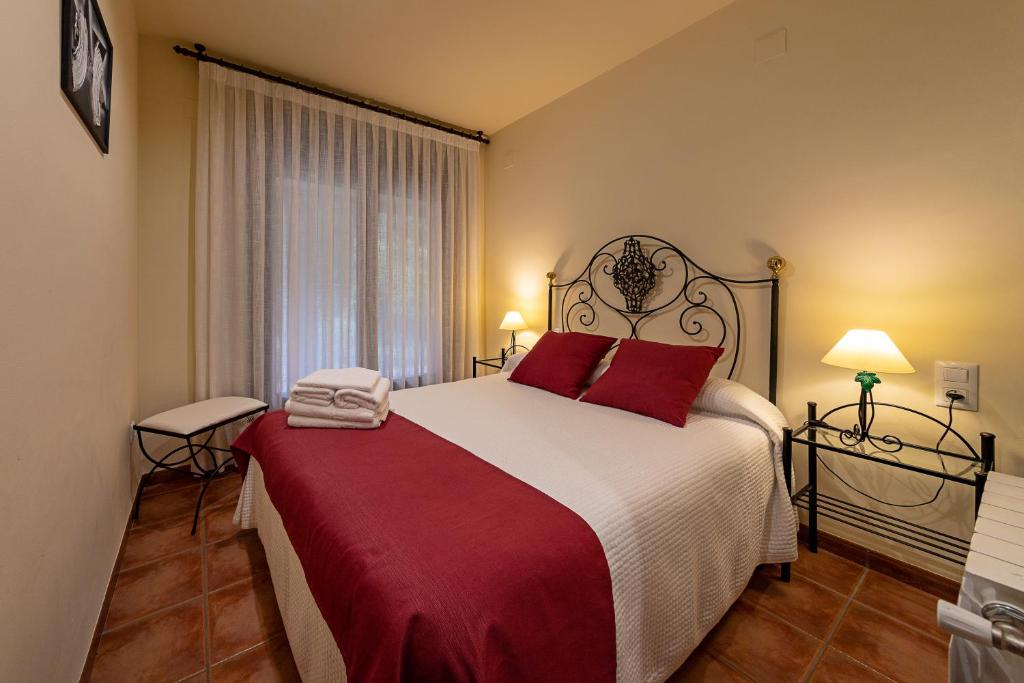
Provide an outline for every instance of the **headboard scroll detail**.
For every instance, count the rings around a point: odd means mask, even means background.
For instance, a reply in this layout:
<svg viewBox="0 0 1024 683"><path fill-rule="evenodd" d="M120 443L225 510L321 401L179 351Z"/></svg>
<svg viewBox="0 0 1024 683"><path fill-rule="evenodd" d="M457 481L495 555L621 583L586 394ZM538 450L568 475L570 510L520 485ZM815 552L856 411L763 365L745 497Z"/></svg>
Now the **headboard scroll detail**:
<svg viewBox="0 0 1024 683"><path fill-rule="evenodd" d="M778 341L779 275L785 266L785 260L777 255L768 259L769 277L748 279L729 278L709 272L671 243L651 235L634 234L621 236L607 242L595 252L579 275L565 282L556 282L557 274L549 271L548 330L553 329L557 304L559 326L566 331L594 326L598 319L598 310L609 310L619 315L629 326L629 338L638 339L643 324L659 314L678 311L677 324L680 331L689 338L724 347L723 362L729 362L729 379L735 374L743 342L741 312L734 288L768 286L771 292L769 362L769 400L776 401Z"/></svg>

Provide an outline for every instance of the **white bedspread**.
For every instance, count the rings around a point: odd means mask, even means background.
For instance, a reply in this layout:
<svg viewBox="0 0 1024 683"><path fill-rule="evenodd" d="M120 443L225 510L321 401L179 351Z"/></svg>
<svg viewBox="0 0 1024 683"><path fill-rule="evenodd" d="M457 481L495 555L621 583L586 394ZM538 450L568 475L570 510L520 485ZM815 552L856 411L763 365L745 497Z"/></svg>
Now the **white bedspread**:
<svg viewBox="0 0 1024 683"><path fill-rule="evenodd" d="M796 560L796 515L788 502L781 463L780 442L784 419L774 406L742 385L724 380L710 380L683 429L645 417L610 408L575 401L508 381L505 373L478 379L393 392L392 409L551 496L580 515L593 529L603 545L611 573L616 623L618 681L662 681L674 672L738 597L758 563ZM247 480L236 520L249 527L252 523L253 484Z"/></svg>

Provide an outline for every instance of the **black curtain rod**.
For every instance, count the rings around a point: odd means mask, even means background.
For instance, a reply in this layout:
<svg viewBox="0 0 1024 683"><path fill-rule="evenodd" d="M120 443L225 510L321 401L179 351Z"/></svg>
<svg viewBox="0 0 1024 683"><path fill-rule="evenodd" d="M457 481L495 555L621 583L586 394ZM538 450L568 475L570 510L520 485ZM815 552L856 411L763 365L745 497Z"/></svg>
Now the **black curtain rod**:
<svg viewBox="0 0 1024 683"><path fill-rule="evenodd" d="M205 46L197 43L192 50L177 45L173 48L174 52L180 55L211 63L272 82L292 87L316 95L376 112L490 145L490 139L481 131L472 132L456 126L439 122L394 108L355 97L322 89L318 87L297 81L208 55Z"/></svg>

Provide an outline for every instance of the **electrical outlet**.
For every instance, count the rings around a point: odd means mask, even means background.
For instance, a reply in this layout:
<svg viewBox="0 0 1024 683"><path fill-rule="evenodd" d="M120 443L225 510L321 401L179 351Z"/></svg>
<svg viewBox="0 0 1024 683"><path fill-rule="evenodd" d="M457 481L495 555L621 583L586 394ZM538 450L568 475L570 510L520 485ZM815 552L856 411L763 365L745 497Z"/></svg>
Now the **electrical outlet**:
<svg viewBox="0 0 1024 683"><path fill-rule="evenodd" d="M946 396L948 391L955 391L963 395L965 399L956 401L953 405L954 409L973 411L978 411L979 364L949 361L936 361L934 379L935 395L934 399L937 406L948 407L950 399Z"/></svg>

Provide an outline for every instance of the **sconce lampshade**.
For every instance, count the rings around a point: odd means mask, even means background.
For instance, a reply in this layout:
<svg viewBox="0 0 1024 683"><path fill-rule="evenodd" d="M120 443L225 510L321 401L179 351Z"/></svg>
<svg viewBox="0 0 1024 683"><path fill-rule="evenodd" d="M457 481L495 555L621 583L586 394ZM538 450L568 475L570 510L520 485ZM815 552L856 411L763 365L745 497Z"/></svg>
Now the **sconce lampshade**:
<svg viewBox="0 0 1024 683"><path fill-rule="evenodd" d="M916 371L884 330L850 329L821 360L822 363L843 368L880 373L910 374Z"/></svg>
<svg viewBox="0 0 1024 683"><path fill-rule="evenodd" d="M498 329L509 331L515 331L524 330L528 327L519 311L508 311L505 315Z"/></svg>

